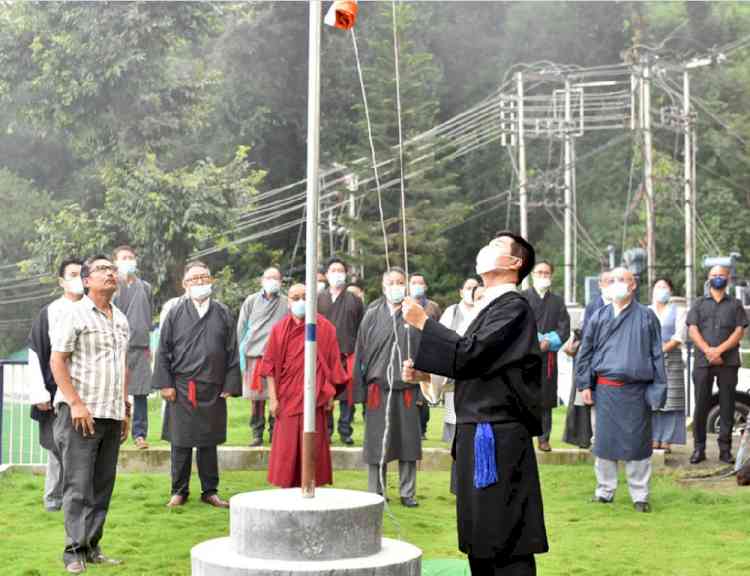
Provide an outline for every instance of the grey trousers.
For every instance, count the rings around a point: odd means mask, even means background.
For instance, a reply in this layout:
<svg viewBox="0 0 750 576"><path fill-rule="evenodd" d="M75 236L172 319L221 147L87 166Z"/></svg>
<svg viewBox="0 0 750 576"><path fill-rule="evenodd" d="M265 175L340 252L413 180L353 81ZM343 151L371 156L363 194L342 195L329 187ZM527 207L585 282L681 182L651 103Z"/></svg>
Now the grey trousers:
<svg viewBox="0 0 750 576"><path fill-rule="evenodd" d="M54 438L54 418L44 418L39 422L40 438L40 443L47 451L48 462L46 469L44 495L43 501L46 510L51 511L57 511L62 508L63 490L63 470L58 449L55 445Z"/></svg>
<svg viewBox="0 0 750 576"><path fill-rule="evenodd" d="M99 546L116 477L116 469L120 445L121 421L107 419L95 419L95 430L93 436L84 436L73 428L68 404L60 404L55 422L54 435L62 457L63 473L63 507L66 538L63 560L66 565L75 560L85 560L99 552Z"/></svg>
<svg viewBox="0 0 750 576"><path fill-rule="evenodd" d="M630 495L633 502L647 502L649 498L649 483L652 471L651 458L638 461L625 461L624 464ZM617 461L596 457L594 466L597 481L596 496L611 501L614 497L618 482Z"/></svg>
<svg viewBox="0 0 750 576"><path fill-rule="evenodd" d="M416 474L417 468L416 461L399 461L400 498L414 498L416 494ZM368 464L368 491L373 493L384 494L384 490L382 488L378 471L379 467L377 464ZM383 478L387 480L387 463L383 467Z"/></svg>

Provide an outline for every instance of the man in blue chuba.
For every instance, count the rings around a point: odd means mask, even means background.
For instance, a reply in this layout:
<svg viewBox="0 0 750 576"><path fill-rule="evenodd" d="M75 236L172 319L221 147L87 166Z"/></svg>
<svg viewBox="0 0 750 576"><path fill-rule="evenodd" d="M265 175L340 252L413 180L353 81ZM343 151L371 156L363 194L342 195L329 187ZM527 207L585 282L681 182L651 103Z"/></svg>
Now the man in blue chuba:
<svg viewBox="0 0 750 576"><path fill-rule="evenodd" d="M660 409L665 402L667 381L662 351L660 325L653 311L633 300L636 285L632 273L620 267L612 271L612 281L609 292L612 302L596 311L588 322L577 357L576 384L586 404L596 405L596 432L594 440L595 470L597 485L593 501L603 503L612 502L617 486L617 461L624 461L630 495L638 512L650 512L649 490L652 448L651 411Z"/></svg>

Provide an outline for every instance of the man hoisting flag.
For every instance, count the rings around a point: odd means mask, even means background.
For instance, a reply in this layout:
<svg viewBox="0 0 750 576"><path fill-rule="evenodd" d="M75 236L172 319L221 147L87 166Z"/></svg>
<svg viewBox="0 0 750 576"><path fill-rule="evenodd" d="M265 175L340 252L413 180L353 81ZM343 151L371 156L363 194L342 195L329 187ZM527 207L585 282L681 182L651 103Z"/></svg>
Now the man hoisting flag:
<svg viewBox="0 0 750 576"><path fill-rule="evenodd" d="M420 379L419 371L442 375L455 380L456 435L453 448L457 474L457 519L460 550L468 554L472 576L495 574L531 575L536 574L534 555L548 550L537 465L531 439L541 433L541 410L542 358L533 310L516 288L534 267L535 250L523 237L503 231L478 253L476 267L486 289L480 311L462 336L428 317L415 300L407 298L403 310L404 321L421 331L421 342L413 362L405 361L403 379L408 382Z"/></svg>

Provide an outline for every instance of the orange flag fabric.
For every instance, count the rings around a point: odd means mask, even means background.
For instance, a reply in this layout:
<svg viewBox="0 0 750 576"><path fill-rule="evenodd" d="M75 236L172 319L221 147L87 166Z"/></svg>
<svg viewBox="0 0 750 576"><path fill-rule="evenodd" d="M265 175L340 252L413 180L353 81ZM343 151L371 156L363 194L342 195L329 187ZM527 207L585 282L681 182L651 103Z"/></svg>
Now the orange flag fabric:
<svg viewBox="0 0 750 576"><path fill-rule="evenodd" d="M357 0L336 0L329 9L324 19L324 23L330 26L344 30L348 30L354 27L358 11Z"/></svg>

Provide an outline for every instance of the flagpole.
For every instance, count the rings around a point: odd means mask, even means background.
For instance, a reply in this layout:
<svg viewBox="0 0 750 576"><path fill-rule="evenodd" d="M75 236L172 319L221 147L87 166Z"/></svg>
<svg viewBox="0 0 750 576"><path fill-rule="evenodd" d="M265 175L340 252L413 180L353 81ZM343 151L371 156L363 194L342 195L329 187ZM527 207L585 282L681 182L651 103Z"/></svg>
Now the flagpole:
<svg viewBox="0 0 750 576"><path fill-rule="evenodd" d="M316 370L317 348L316 334L317 298L317 279L318 257L317 251L319 208L319 140L320 108L320 46L322 5L320 0L309 0L308 104L307 154L306 249L306 289L304 381L304 403L301 488L303 497L312 498L315 492L315 480L316 392Z"/></svg>

